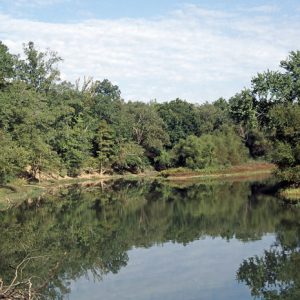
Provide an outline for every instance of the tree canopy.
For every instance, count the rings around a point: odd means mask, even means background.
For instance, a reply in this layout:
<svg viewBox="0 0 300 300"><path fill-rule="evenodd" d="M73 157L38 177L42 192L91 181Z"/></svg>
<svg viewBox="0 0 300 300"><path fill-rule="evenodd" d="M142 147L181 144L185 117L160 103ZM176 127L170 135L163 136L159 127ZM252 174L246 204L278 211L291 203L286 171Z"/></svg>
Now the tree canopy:
<svg viewBox="0 0 300 300"><path fill-rule="evenodd" d="M268 71L258 74L252 79L250 87L239 92L227 100L221 98L212 103L193 104L179 98L165 103L134 101L124 101L118 86L107 79L97 80L87 77L74 83L61 81L59 67L62 60L57 53L50 50L39 51L33 42L24 44L23 55L13 55L1 41L0 46L0 127L2 150L0 162L1 183L18 176L26 176L35 179L46 173L75 176L84 172L98 171L103 172L138 172L148 168L162 169L177 166L182 166L199 169L215 166L223 166L245 162L251 157L268 160L277 163L286 181L297 182L296 171L299 167L300 157L299 139L300 117L300 51L295 51L290 53L286 60L280 62L281 71Z"/></svg>

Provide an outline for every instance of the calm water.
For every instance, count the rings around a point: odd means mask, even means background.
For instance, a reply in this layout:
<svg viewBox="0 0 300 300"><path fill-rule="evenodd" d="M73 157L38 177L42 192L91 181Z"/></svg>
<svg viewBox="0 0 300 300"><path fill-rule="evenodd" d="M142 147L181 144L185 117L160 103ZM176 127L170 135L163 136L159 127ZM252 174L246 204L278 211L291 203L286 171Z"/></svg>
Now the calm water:
<svg viewBox="0 0 300 300"><path fill-rule="evenodd" d="M181 185L134 181L116 181L97 186L73 187L64 189L57 195L49 195L39 199L24 202L20 208L0 213L1 244L0 249L0 276L8 283L14 275L14 267L26 257L31 257L22 274L23 278L34 276L34 287L48 299L171 299L272 299L300 299L300 251L299 247L300 227L300 208L282 204L278 199L258 194L260 183L239 182Z"/></svg>

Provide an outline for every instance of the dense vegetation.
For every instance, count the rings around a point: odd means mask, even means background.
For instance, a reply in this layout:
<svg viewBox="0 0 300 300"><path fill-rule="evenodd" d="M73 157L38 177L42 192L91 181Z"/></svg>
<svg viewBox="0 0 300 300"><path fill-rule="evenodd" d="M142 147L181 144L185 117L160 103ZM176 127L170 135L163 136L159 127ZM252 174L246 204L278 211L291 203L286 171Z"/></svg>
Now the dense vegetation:
<svg viewBox="0 0 300 300"><path fill-rule="evenodd" d="M15 177L24 176L28 178L37 179L46 174L77 176L83 172L118 173L130 172L137 173L149 168L161 170L171 167L187 167L193 169L199 169L238 164L246 161L249 157L266 159L276 163L280 167L282 179L288 182L299 182L300 166L300 52L291 52L287 59L280 63L283 72L268 71L257 75L251 82L251 88L243 90L227 100L221 98L210 104L192 104L180 99L162 103L125 102L122 98L120 88L107 80L100 81L85 78L83 82L79 80L74 84L60 80L58 66L61 59L54 51L39 52L32 41L25 45L23 56L12 55L4 44L0 42L0 183L5 183Z"/></svg>

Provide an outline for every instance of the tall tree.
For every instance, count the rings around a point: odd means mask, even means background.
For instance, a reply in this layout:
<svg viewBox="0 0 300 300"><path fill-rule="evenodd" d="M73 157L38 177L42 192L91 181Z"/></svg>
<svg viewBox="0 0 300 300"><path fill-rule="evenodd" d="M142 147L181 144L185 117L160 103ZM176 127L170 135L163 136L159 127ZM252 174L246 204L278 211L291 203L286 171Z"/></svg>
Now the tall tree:
<svg viewBox="0 0 300 300"><path fill-rule="evenodd" d="M257 76L252 79L252 92L255 99L254 103L258 115L258 119L261 126L269 126L269 120L268 113L276 104L286 104L300 101L300 51L292 51L286 60L281 61L280 66L285 72L275 71L271 71L269 70L265 72L257 74Z"/></svg>
<svg viewBox="0 0 300 300"><path fill-rule="evenodd" d="M97 148L97 155L98 167L101 174L103 174L105 170L109 165L110 161L111 161L116 149L115 150L115 145L114 132L110 127L105 120L102 120L99 125L99 127L95 137L96 146Z"/></svg>
<svg viewBox="0 0 300 300"><path fill-rule="evenodd" d="M132 135L135 142L139 145L143 146L147 151L150 156L152 156L152 154L157 155L163 148L163 147L169 143L169 137L165 129L165 124L164 122L157 112L153 104L147 104L140 102L129 102L127 105L129 114L133 117L132 128Z"/></svg>
<svg viewBox="0 0 300 300"><path fill-rule="evenodd" d="M166 125L166 130L169 136L172 145L176 144L180 139L185 138L189 135L199 135L198 126L198 119L196 114L194 105L178 98L177 99L166 103L161 104L157 104L157 110L160 116L163 120Z"/></svg>
<svg viewBox="0 0 300 300"><path fill-rule="evenodd" d="M26 46L24 43L23 51L24 49L25 59L23 60L19 60L17 67L17 77L21 80L26 82L30 86L36 89L34 90L47 92L52 84L58 81L60 73L57 68L57 64L62 60L57 54L57 53L49 50L45 52L39 52L35 47L34 42L29 42Z"/></svg>
<svg viewBox="0 0 300 300"><path fill-rule="evenodd" d="M0 89L4 87L8 82L10 79L14 77L14 69L15 57L9 53L8 47L5 45L0 41Z"/></svg>
<svg viewBox="0 0 300 300"><path fill-rule="evenodd" d="M231 98L229 99L230 113L233 120L238 124L239 124L241 137L246 141L247 140L249 131L257 127L257 113L254 106L254 97L249 89L245 89Z"/></svg>

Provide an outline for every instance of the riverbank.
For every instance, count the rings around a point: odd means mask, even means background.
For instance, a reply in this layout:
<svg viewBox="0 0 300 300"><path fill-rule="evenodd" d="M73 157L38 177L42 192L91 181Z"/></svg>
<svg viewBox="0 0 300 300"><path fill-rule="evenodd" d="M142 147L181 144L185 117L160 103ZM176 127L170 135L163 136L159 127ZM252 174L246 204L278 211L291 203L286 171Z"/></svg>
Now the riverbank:
<svg viewBox="0 0 300 300"><path fill-rule="evenodd" d="M151 171L138 174L110 175L105 175L97 173L88 174L84 174L75 178L67 177L52 178L43 180L39 183L28 183L26 180L18 179L10 184L0 187L0 210L6 209L15 205L25 199L31 199L44 196L42 194L52 193L63 187L76 184L87 185L103 182L110 180L125 179L138 179L161 180L173 182L209 180L245 180L253 178L258 179L263 179L269 176L276 169L275 165L262 162L253 162L249 163L225 168L198 170L192 170L183 168L171 169L159 172Z"/></svg>
<svg viewBox="0 0 300 300"><path fill-rule="evenodd" d="M280 197L292 202L296 202L300 203L300 188L298 187L290 187L288 188L287 188L280 190L278 194L279 194Z"/></svg>
<svg viewBox="0 0 300 300"><path fill-rule="evenodd" d="M219 168L199 170L191 170L183 168L170 169L160 172L158 175L168 180L189 180L193 178L198 179L205 180L222 179L222 180L227 178L232 179L232 178L239 179L245 179L249 177L270 175L277 167L273 164L262 162L252 162L235 166L231 166L226 168Z"/></svg>

